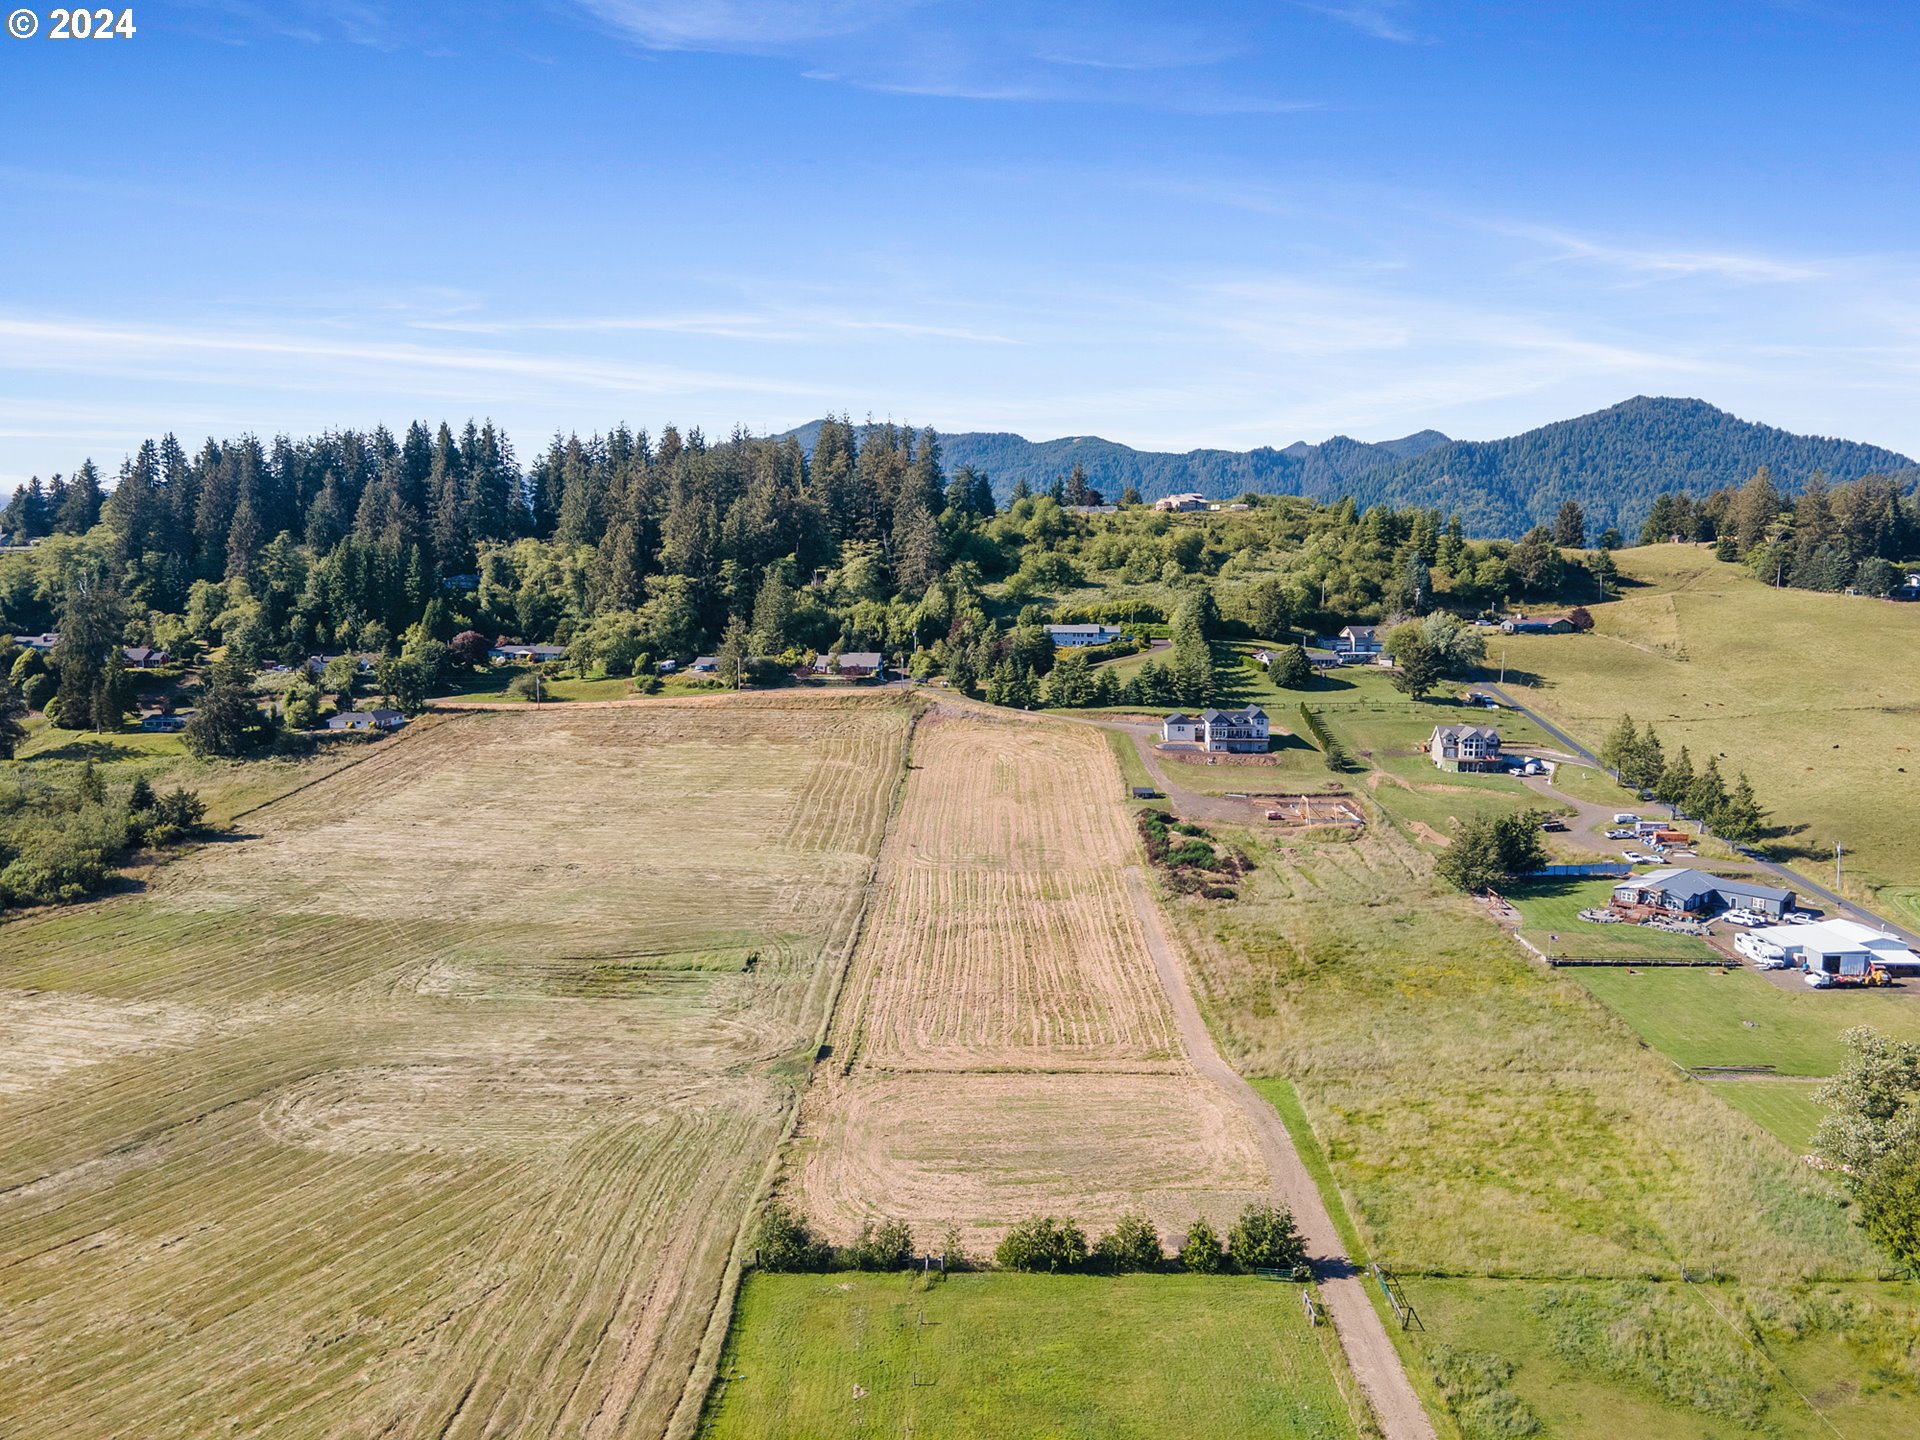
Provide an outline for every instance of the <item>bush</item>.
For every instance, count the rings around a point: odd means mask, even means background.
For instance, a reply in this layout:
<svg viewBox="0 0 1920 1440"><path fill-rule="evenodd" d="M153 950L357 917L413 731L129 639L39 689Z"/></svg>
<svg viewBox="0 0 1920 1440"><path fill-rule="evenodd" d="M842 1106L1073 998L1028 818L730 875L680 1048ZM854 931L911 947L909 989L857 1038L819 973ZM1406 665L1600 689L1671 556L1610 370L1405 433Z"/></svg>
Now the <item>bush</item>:
<svg viewBox="0 0 1920 1440"><path fill-rule="evenodd" d="M1222 1249L1218 1234L1204 1217L1199 1217L1192 1223L1176 1257L1179 1266L1190 1273L1205 1274L1220 1274L1226 1268L1226 1257Z"/></svg>
<svg viewBox="0 0 1920 1440"><path fill-rule="evenodd" d="M876 1225L871 1221L864 1223L854 1244L846 1252L844 1259L853 1268L864 1271L894 1271L908 1268L913 1263L914 1249L912 1232L905 1222L897 1220L885 1220Z"/></svg>
<svg viewBox="0 0 1920 1440"><path fill-rule="evenodd" d="M806 1272L826 1269L831 1257L830 1248L815 1236L803 1218L785 1202L776 1200L768 1204L753 1238L759 1267L772 1272Z"/></svg>
<svg viewBox="0 0 1920 1440"><path fill-rule="evenodd" d="M19 683L20 695L30 709L45 711L57 692L57 678L43 669L30 674Z"/></svg>
<svg viewBox="0 0 1920 1440"><path fill-rule="evenodd" d="M1920 1135L1908 1135L1882 1155L1860 1178L1855 1193L1864 1225L1869 1235L1887 1248L1899 1263L1920 1272Z"/></svg>
<svg viewBox="0 0 1920 1440"><path fill-rule="evenodd" d="M1123 1216L1112 1229L1095 1244L1092 1251L1093 1259L1113 1273L1158 1270L1165 1264L1165 1256L1160 1236L1148 1218L1138 1213Z"/></svg>
<svg viewBox="0 0 1920 1440"><path fill-rule="evenodd" d="M995 1261L1002 1269L1052 1273L1077 1270L1085 1264L1090 1250L1084 1231L1070 1219L1057 1220L1049 1216L1024 1221L1013 1226L995 1249Z"/></svg>
<svg viewBox="0 0 1920 1440"><path fill-rule="evenodd" d="M1291 1271L1305 1262L1305 1246L1289 1210L1268 1205L1249 1204L1243 1211L1230 1232L1227 1251L1234 1264L1244 1270L1272 1270Z"/></svg>
<svg viewBox="0 0 1920 1440"><path fill-rule="evenodd" d="M1303 647L1297 644L1282 646L1272 657L1267 668L1268 677L1278 688L1303 689L1309 686L1313 678L1312 664Z"/></svg>

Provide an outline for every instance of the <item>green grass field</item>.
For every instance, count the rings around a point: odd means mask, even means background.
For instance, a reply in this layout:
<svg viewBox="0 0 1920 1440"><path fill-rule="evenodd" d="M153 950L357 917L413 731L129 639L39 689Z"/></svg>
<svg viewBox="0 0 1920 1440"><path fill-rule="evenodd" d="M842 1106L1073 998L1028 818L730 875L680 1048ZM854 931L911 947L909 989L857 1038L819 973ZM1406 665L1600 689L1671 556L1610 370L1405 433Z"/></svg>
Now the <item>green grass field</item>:
<svg viewBox="0 0 1920 1440"><path fill-rule="evenodd" d="M1571 959L1636 958L1652 960L1707 960L1719 958L1703 940L1679 934L1630 924L1596 924L1579 919L1581 909L1604 909L1610 900L1614 882L1607 880L1567 880L1545 879L1501 892L1522 915L1521 933L1544 952Z"/></svg>
<svg viewBox="0 0 1920 1440"><path fill-rule="evenodd" d="M1920 848L1913 844L1911 818L1920 808L1920 607L1765 586L1743 570L1692 546L1659 546L1620 551L1615 558L1629 583L1618 601L1592 606L1597 628L1588 636L1503 636L1511 691L1595 748L1624 711L1656 726L1670 754L1686 743L1696 762L1715 755L1726 772L1747 771L1764 805L1792 832L1772 842L1783 858L1804 858L1817 878L1830 878L1833 842L1847 846L1850 877L1867 891L1920 886Z"/></svg>
<svg viewBox="0 0 1920 1440"><path fill-rule="evenodd" d="M1780 1290L1719 1284L1568 1282L1544 1286L1515 1282L1414 1279L1405 1287L1425 1326L1417 1344L1430 1372L1455 1399L1452 1418L1464 1440L1540 1434L1560 1440L1619 1440L1623 1437L1684 1437L1688 1440L1833 1440L1902 1440L1911 1435L1920 1390L1908 1349L1920 1339L1920 1288L1911 1283L1861 1283Z"/></svg>
<svg viewBox="0 0 1920 1440"><path fill-rule="evenodd" d="M1832 1434L1794 1388L1815 1380L1814 1407L1865 1436L1883 1435L1915 1393L1912 1369L1850 1373L1827 1357L1869 1350L1911 1320L1909 1292L1874 1285L1886 1259L1861 1236L1832 1186L1759 1125L1792 1134L1794 1096L1772 1096L1774 1115L1751 1125L1713 1088L1681 1074L1595 993L1606 982L1655 984L1639 1021L1711 1010L1714 1031L1747 1035L1738 985L1765 986L1752 972L1550 970L1524 958L1468 900L1432 890L1429 856L1388 829L1342 846L1265 841L1233 907L1180 904L1203 1004L1223 1049L1245 1074L1288 1079L1260 1085L1298 1136L1310 1127L1309 1172L1351 1218L1358 1250L1401 1276L1426 1328L1397 1340L1450 1412L1443 1435L1703 1436ZM1761 1365L1733 1388L1709 1382L1738 1340L1696 1287L1677 1286L1681 1263L1733 1279L1713 1294L1732 1314L1772 1315L1810 1285L1840 1284L1867 1309L1824 1320L1825 1346L1779 1336L1799 1370ZM1792 1033L1829 1047L1851 1014L1801 1010L1799 994L1775 992ZM1680 1358L1663 1367L1635 1347L1643 1332ZM1736 1061L1778 1040L1766 1028ZM1687 1306L1676 1313L1654 1303L1671 1294Z"/></svg>
<svg viewBox="0 0 1920 1440"><path fill-rule="evenodd" d="M1305 1324L1297 1286L1247 1278L1168 1276L1083 1277L963 1273L925 1286L908 1277L867 1275L752 1275L743 1287L721 1372L727 1378L711 1400L701 1434L709 1440L803 1440L842 1435L912 1435L918 1440L1048 1437L1052 1440L1158 1440L1171 1436L1204 1436L1211 1440L1329 1440L1358 1434L1334 1374L1330 1329Z"/></svg>
<svg viewBox="0 0 1920 1440"><path fill-rule="evenodd" d="M1850 1027L1865 1025L1893 1037L1920 1041L1920 996L1911 985L1889 990L1812 990L1796 983L1783 986L1752 970L1666 970L1570 969L1564 972L1607 1004L1651 1046L1685 1068L1768 1066L1781 1075L1822 1076L1833 1074L1845 1056L1841 1036Z"/></svg>
<svg viewBox="0 0 1920 1440"><path fill-rule="evenodd" d="M1811 1079L1747 1077L1703 1082L1721 1099L1754 1121L1798 1155L1809 1152L1814 1132L1827 1112L1812 1099L1815 1092L1824 1081Z"/></svg>

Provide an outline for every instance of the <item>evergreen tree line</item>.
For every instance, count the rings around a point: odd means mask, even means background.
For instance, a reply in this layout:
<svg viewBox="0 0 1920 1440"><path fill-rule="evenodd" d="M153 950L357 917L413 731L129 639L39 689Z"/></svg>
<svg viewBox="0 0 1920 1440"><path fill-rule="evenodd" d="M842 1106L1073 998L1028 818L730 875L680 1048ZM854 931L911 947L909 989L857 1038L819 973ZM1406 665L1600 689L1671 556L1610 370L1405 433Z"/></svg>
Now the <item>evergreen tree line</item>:
<svg viewBox="0 0 1920 1440"><path fill-rule="evenodd" d="M1713 834L1737 844L1750 844L1763 836L1769 814L1759 806L1753 787L1743 770L1729 788L1717 765L1718 756L1710 756L1705 766L1697 769L1685 744L1673 756L1668 756L1652 724L1639 730L1630 715L1622 717L1596 753L1602 764L1617 774L1623 783L1703 823Z"/></svg>
<svg viewBox="0 0 1920 1440"><path fill-rule="evenodd" d="M1698 500L1678 492L1657 496L1639 541L1646 545L1674 540L1714 543L1720 559L1744 562L1759 577L1773 584L1828 592L1850 589L1884 597L1905 578L1898 562L1920 559L1920 493L1905 491L1888 476L1871 476L1831 485L1816 473L1797 496L1784 495L1764 466L1741 486L1719 489Z"/></svg>

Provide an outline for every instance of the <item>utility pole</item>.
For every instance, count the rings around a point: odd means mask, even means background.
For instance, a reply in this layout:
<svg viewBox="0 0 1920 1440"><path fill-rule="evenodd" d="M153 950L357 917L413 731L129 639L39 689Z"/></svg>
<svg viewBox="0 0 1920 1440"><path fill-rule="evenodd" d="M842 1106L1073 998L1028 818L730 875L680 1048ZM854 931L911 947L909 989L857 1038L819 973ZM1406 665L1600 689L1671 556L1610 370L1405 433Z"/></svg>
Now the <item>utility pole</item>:
<svg viewBox="0 0 1920 1440"><path fill-rule="evenodd" d="M1835 887L1836 893L1840 892L1842 879L1842 844L1836 840L1834 848L1835 860Z"/></svg>
<svg viewBox="0 0 1920 1440"><path fill-rule="evenodd" d="M1504 673L1506 661L1506 654L1504 646L1501 653L1500 670L1500 684L1504 687Z"/></svg>

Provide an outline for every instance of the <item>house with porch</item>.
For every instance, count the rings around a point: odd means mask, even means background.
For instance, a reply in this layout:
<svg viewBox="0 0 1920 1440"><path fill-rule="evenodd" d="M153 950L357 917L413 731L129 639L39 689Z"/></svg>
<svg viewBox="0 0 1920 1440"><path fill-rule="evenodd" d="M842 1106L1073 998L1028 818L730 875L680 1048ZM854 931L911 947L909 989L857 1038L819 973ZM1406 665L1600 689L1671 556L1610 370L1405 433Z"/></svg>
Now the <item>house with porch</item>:
<svg viewBox="0 0 1920 1440"><path fill-rule="evenodd" d="M1162 723L1163 744L1197 745L1205 751L1217 753L1265 753L1269 748L1270 724L1266 713L1256 704L1236 710L1207 709L1196 715L1177 713L1167 716Z"/></svg>
<svg viewBox="0 0 1920 1440"><path fill-rule="evenodd" d="M1468 724L1435 726L1428 743L1429 757L1435 767L1448 772L1487 772L1505 770L1506 766L1499 734L1494 727Z"/></svg>
<svg viewBox="0 0 1920 1440"><path fill-rule="evenodd" d="M1728 909L1738 908L1777 918L1794 908L1795 892L1740 879L1720 876L1688 868L1663 868L1623 880L1612 890L1612 908L1633 913L1652 913L1699 919L1708 918Z"/></svg>

